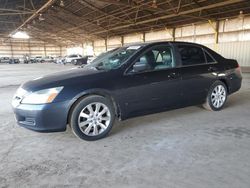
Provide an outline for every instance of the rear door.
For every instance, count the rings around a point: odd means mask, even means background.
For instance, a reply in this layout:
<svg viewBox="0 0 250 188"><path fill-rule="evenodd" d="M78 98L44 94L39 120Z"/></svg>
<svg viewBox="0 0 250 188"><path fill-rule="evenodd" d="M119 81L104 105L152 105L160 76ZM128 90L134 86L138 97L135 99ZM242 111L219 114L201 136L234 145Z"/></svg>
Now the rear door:
<svg viewBox="0 0 250 188"><path fill-rule="evenodd" d="M183 104L185 105L198 104L204 102L208 91L212 83L216 80L217 76L217 65L218 65L208 52L207 52L201 47L197 45L182 44L177 46L177 51L179 52L179 56L181 64L182 86Z"/></svg>

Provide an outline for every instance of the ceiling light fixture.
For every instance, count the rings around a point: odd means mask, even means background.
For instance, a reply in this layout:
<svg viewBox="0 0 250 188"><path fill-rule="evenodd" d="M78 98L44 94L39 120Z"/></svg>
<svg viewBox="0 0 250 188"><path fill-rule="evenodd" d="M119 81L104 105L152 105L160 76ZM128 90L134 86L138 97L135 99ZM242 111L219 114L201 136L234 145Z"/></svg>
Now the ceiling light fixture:
<svg viewBox="0 0 250 188"><path fill-rule="evenodd" d="M152 4L152 8L158 8L157 1L155 0L153 0Z"/></svg>
<svg viewBox="0 0 250 188"><path fill-rule="evenodd" d="M42 14L40 14L38 19L40 20L38 21L44 21L45 19Z"/></svg>
<svg viewBox="0 0 250 188"><path fill-rule="evenodd" d="M26 32L22 31L18 31L14 34L10 36L13 38L22 39L29 39L30 37Z"/></svg>
<svg viewBox="0 0 250 188"><path fill-rule="evenodd" d="M239 19L243 19L244 17L243 11L240 11L239 14L238 18L239 16Z"/></svg>
<svg viewBox="0 0 250 188"><path fill-rule="evenodd" d="M65 5L63 0L60 0L60 6L62 7L66 6Z"/></svg>

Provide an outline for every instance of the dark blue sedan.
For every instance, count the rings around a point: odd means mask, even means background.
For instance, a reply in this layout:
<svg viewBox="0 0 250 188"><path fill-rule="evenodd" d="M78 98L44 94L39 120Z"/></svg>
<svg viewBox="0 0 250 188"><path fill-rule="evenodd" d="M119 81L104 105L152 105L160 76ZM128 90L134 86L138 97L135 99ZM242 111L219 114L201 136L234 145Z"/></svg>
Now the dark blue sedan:
<svg viewBox="0 0 250 188"><path fill-rule="evenodd" d="M29 129L43 132L60 131L65 131L68 123L75 135L84 140L96 140L105 137L110 131L113 125L115 117L122 120L132 117L193 105L203 104L206 109L217 111L222 109L227 99L228 95L240 89L242 78L240 68L237 61L225 58L204 46L196 44L179 42L160 42L156 43L149 43L137 44L121 47L105 53L96 58L92 63L87 66L35 79L25 83L18 89L13 99L12 103L16 119L18 124Z"/></svg>

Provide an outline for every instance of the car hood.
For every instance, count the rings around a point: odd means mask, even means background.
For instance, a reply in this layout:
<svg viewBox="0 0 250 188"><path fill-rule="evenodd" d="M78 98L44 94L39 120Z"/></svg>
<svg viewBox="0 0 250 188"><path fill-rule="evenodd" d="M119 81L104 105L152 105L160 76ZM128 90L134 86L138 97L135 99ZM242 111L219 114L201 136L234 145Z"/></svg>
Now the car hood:
<svg viewBox="0 0 250 188"><path fill-rule="evenodd" d="M64 86L76 84L82 84L83 82L96 80L97 79L101 76L101 77L107 72L92 69L78 68L73 68L73 69L56 73L36 78L23 84L22 88L28 91L35 91L48 88Z"/></svg>

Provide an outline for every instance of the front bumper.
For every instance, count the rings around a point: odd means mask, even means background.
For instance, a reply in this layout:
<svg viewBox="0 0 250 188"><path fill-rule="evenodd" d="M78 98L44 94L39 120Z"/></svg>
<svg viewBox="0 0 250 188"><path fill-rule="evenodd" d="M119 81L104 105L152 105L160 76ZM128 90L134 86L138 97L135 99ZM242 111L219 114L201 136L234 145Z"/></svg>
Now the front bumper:
<svg viewBox="0 0 250 188"><path fill-rule="evenodd" d="M43 132L47 132L64 131L66 130L67 120L68 111L69 107L69 102L56 102L58 103L43 104L39 105L21 104L20 104L13 108L15 115L16 120L19 125L26 128L36 131Z"/></svg>

